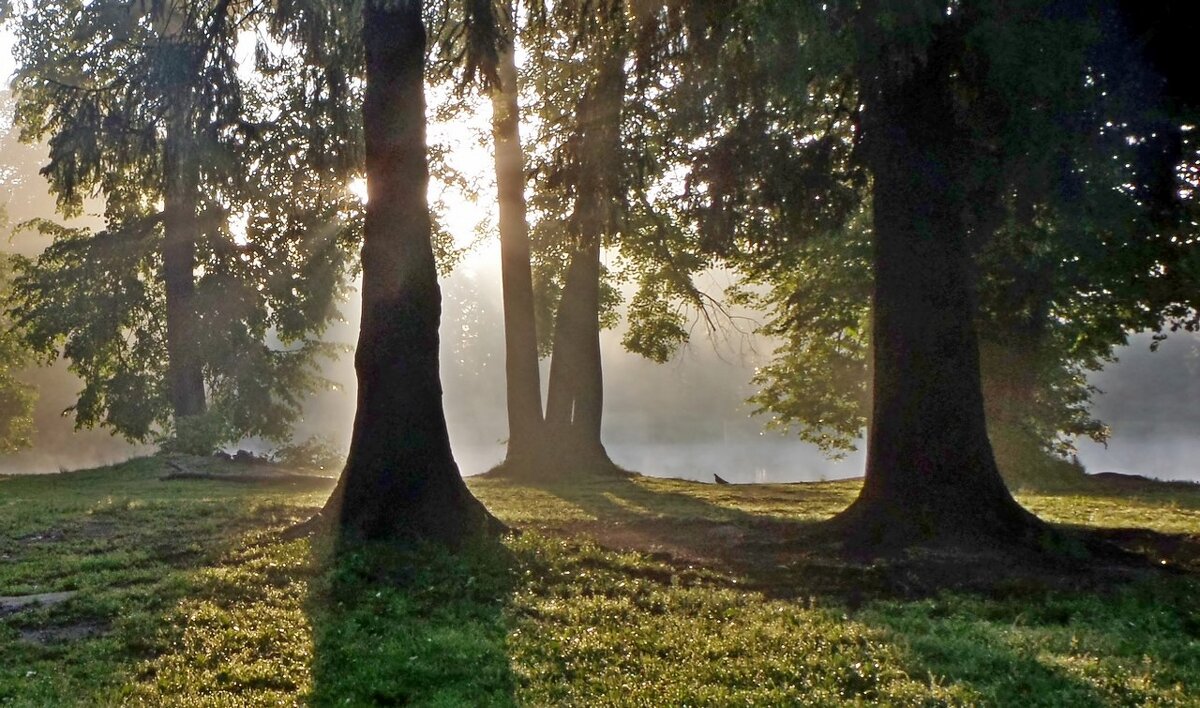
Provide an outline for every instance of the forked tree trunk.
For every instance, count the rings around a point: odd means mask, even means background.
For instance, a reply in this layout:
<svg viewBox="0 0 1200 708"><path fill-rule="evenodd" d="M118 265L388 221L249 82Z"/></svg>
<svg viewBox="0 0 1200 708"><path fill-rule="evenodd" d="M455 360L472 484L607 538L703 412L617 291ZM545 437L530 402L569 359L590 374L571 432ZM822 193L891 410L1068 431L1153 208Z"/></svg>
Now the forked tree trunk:
<svg viewBox="0 0 1200 708"><path fill-rule="evenodd" d="M348 460L340 481L323 514L351 534L374 538L424 538L454 545L497 525L464 484L452 455L444 414L438 362L441 298L431 241L431 226L426 195L428 179L424 88L425 36L419 1L401 0L387 4L368 1L364 5L363 39L366 61L366 93L364 111L368 197L362 259L362 320L355 361L358 384L357 409Z"/></svg>
<svg viewBox="0 0 1200 708"><path fill-rule="evenodd" d="M869 545L899 545L929 539L995 539L1026 544L1043 526L1013 500L998 472L986 430L974 313L974 279L967 230L968 141L958 132L948 70L934 49L926 62L901 81L882 81L867 101L869 117L864 138L874 183L875 277L873 340L874 365L873 402L865 483L857 500L839 518L854 539Z"/></svg>
<svg viewBox="0 0 1200 708"><path fill-rule="evenodd" d="M206 402L201 362L198 353L199 332L195 307L195 249L199 234L198 215L198 177L195 160L189 147L192 143L190 113L189 87L183 86L176 91L177 98L169 108L163 148L163 273L166 295L166 333L168 360L168 393L175 420L205 413ZM189 67L192 63L188 46L178 42L173 44L177 60Z"/></svg>
<svg viewBox="0 0 1200 708"><path fill-rule="evenodd" d="M625 76L620 56L614 52L605 57L596 78L577 104L573 160L574 209L571 220L576 236L556 317L546 414L547 435L554 446L559 468L563 471L582 469L610 471L615 468L602 442L603 378L599 337L600 283L600 256L604 238L617 230L615 203L621 199L619 173L621 109L624 98Z"/></svg>
<svg viewBox="0 0 1200 708"><path fill-rule="evenodd" d="M578 254L583 265L580 278L582 284L581 311L587 315L582 321L578 352L580 363L574 403L573 418L574 443L579 451L587 455L593 463L606 466L612 464L601 439L603 404L603 372L600 341L600 285L601 271L600 264L601 240L598 232L590 239L590 243Z"/></svg>
<svg viewBox="0 0 1200 708"><path fill-rule="evenodd" d="M599 304L600 251L599 238L572 253L556 317L546 413L546 432L561 471L604 468L613 466L601 440L603 398L603 378L599 339Z"/></svg>
<svg viewBox="0 0 1200 708"><path fill-rule="evenodd" d="M507 412L509 433L505 465L517 467L540 465L543 421L534 310L534 301L530 260L530 248L524 191L524 161L519 132L518 76L511 42L500 50L498 69L500 84L492 93L495 164L498 197L502 287L505 336Z"/></svg>

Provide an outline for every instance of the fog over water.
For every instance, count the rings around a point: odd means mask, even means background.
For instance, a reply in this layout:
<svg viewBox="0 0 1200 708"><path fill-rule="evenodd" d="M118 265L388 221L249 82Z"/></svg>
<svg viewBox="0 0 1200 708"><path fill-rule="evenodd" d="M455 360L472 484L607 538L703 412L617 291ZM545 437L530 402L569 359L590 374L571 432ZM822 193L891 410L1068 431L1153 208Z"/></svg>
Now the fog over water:
<svg viewBox="0 0 1200 708"><path fill-rule="evenodd" d="M658 365L622 351L619 331L606 331L602 337L605 382L604 439L614 462L645 474L711 481L715 473L734 482L761 483L844 478L861 475L865 460L861 450L840 461L827 460L817 448L776 432L763 432L764 418L749 416L750 376L770 353L771 343L731 329L712 342L698 325L694 342L666 364ZM1107 393L1097 398L1096 413L1114 429L1108 447L1081 442L1079 457L1090 472L1111 471L1200 482L1200 336L1178 333L1150 354L1148 336L1137 336L1120 353L1120 361L1094 377L1094 383ZM506 431L501 303L496 247L493 242L467 258L445 282L442 354L446 412L454 451L463 474L479 474L503 459ZM0 473L44 473L114 462L151 451L151 447L130 445L104 431L73 431L71 418L62 416L80 386L62 364L28 373L40 390L34 449L0 458ZM13 222L53 214L53 203L36 173L45 152L17 144L7 129L7 96L0 90L0 198ZM341 390L322 393L310 401L295 436L298 441L319 433L345 446L353 423L355 382L351 354L327 366L327 376L341 385ZM330 340L354 344L359 310L353 296L344 309L345 321L327 333ZM34 236L24 236L9 243L6 249L32 255L45 246ZM492 167L478 144L467 167L487 175ZM0 78L9 72L8 37L0 32ZM272 447L263 441L244 441L241 446L264 453Z"/></svg>
<svg viewBox="0 0 1200 708"><path fill-rule="evenodd" d="M781 434L762 431L763 417L751 417L745 399L753 390L749 383L754 367L770 352L769 342L736 332L727 333L714 343L698 327L696 340L666 364L658 365L622 351L619 331L606 331L602 337L605 372L605 440L612 458L624 467L646 474L712 481L714 474L742 483L790 482L851 477L861 475L865 459L861 450L840 461L827 460L817 448ZM1104 394L1097 398L1096 412L1115 431L1107 448L1090 442L1081 443L1079 457L1090 472L1113 471L1170 479L1200 481L1200 337L1179 333L1151 354L1148 335L1137 335L1120 354L1120 361L1093 378ZM506 427L499 277L482 253L470 257L444 284L445 307L442 335L443 380L447 418L455 454L464 475L484 472L503 458ZM71 420L57 414L72 402L76 385L61 366L32 373L40 388L37 448L0 459L0 472L51 472L113 462L150 449L130 446L102 431L71 432ZM342 388L322 393L309 402L295 437L323 434L342 446L348 440L354 413L354 380L351 354L329 364L326 374ZM358 309L353 297L345 308L346 321L329 332L330 339L351 344L355 341ZM263 441L245 441L242 446L262 452L272 447Z"/></svg>
<svg viewBox="0 0 1200 708"><path fill-rule="evenodd" d="M1095 414L1111 426L1113 434L1106 447L1086 440L1080 444L1079 457L1090 472L1112 471L1139 474L1162 479L1200 481L1200 334L1177 333L1169 336L1156 352L1150 352L1151 335L1132 336L1130 346L1119 351L1119 362L1092 377L1092 382L1105 393L1097 397Z"/></svg>
<svg viewBox="0 0 1200 708"><path fill-rule="evenodd" d="M863 457L858 453L841 462L828 461L816 448L775 432L762 432L762 417L751 418L745 399L754 389L748 384L755 364L770 351L758 340L730 329L714 342L702 335L667 364L658 365L621 350L619 330L602 333L605 388L603 437L612 459L625 468L648 474L712 481L714 473L736 482L771 482L842 478L862 474ZM505 412L501 296L498 270L473 256L444 282L442 354L446 414L453 448L463 474L482 473L503 459L507 425ZM349 355L332 367L329 375L344 386L342 391L323 393L310 407L297 436L313 433L333 434L339 441L348 439L353 415L353 366ZM354 341L353 327L340 328L337 340ZM351 303L346 309L347 318L357 318L358 308Z"/></svg>
<svg viewBox="0 0 1200 708"><path fill-rule="evenodd" d="M714 343L697 327L695 341L666 364L658 365L621 350L619 331L607 331L602 335L605 383L604 439L612 458L622 466L645 474L711 481L714 474L741 483L791 482L851 477L861 475L866 458L860 450L839 461L827 460L817 448L777 432L763 432L763 417L752 417L745 399L754 391L749 382L755 366L770 353L770 343L743 333L728 331ZM1155 354L1149 351L1149 336L1135 336L1114 365L1093 378L1105 394L1098 397L1096 411L1115 430L1108 447L1081 442L1079 457L1090 472L1113 471L1171 479L1200 480L1200 337L1182 334L1170 337ZM442 353L446 414L456 457L464 475L479 474L502 460L507 429L504 402L503 341L499 277L486 252L473 255L445 281ZM32 373L40 389L37 445L34 449L0 459L0 472L44 473L117 461L150 449L130 446L102 431L71 432L71 420L58 414L72 402L78 386L61 365ZM351 353L328 365L326 375L342 387L311 399L296 434L298 441L319 433L345 446L353 423L355 385ZM330 331L329 339L354 344L359 310L353 297L344 309L346 321ZM272 447L263 441L245 441L241 446L262 452Z"/></svg>
<svg viewBox="0 0 1200 708"><path fill-rule="evenodd" d="M862 475L866 457L861 449L838 461L829 460L815 447L777 432L763 432L764 417L751 415L745 400L754 390L749 381L755 366L768 356L772 345L762 339L730 332L711 342L698 327L695 341L666 364L658 365L621 350L619 331L606 331L602 337L605 383L604 439L612 459L626 468L646 474L712 481L714 473L735 482L785 482L843 478ZM1200 480L1200 337L1182 333L1173 335L1152 354L1149 335L1137 335L1119 354L1119 361L1093 378L1104 394L1097 397L1096 413L1114 429L1109 447L1081 442L1079 457L1090 472L1113 471L1169 479ZM457 459L464 474L481 473L503 458L506 433L499 278L496 270L475 259L446 282L442 354L447 417ZM348 435L354 377L346 370L344 381L349 382L339 417Z"/></svg>

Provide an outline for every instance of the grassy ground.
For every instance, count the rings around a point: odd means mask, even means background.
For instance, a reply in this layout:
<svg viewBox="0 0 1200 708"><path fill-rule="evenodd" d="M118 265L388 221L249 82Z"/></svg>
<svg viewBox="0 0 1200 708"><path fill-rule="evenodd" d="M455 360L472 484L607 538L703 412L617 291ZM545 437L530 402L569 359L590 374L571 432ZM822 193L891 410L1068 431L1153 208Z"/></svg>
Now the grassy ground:
<svg viewBox="0 0 1200 708"><path fill-rule="evenodd" d="M1051 568L1013 567L1006 558L927 557L855 564L805 543L806 527L842 508L855 494L856 482L763 486L717 486L650 478L598 479L535 488L493 479L471 481L476 495L521 533L453 559L432 549L339 548L306 539L285 540L279 532L313 512L330 487L291 479L259 484L158 479L170 471L156 458L110 468L42 477L0 478L0 596L76 590L65 603L0 612L0 704L27 706L107 705L752 705L1200 705L1200 489L1187 486L1099 484L1019 497L1029 508L1058 523L1096 528L1166 564L1166 571L1081 563Z"/></svg>

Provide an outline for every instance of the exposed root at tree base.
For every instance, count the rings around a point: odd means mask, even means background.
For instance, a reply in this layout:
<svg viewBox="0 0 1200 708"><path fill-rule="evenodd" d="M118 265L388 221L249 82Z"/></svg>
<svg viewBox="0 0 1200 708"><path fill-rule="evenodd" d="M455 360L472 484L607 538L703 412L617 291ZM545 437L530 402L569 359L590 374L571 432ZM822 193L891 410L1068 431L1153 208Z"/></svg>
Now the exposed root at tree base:
<svg viewBox="0 0 1200 708"><path fill-rule="evenodd" d="M280 538L285 541L307 538L330 532L331 524L328 518L321 510L312 516L280 532Z"/></svg>
<svg viewBox="0 0 1200 708"><path fill-rule="evenodd" d="M1079 559L1089 555L1088 549L1077 540L1065 535L1026 510L1010 498L997 499L988 504L910 503L861 496L840 513L815 527L814 532L837 546L845 556L866 560L903 555L913 548L948 550L970 553L988 553L1004 549L1025 554L1040 554L1063 560Z"/></svg>
<svg viewBox="0 0 1200 708"><path fill-rule="evenodd" d="M870 600L924 598L946 591L970 592L991 597L1021 596L1056 591L1107 591L1138 579L1178 573L1200 573L1200 538L1154 534L1148 537L1143 530L1088 530L1044 526L1063 543L1059 550L1011 544L940 542L917 543L872 556L847 551L834 523L806 523L772 520L721 522L687 519L649 519L619 522L594 521L547 525L541 530L556 535L589 538L609 549L642 552L682 573L694 568L710 568L726 577L729 583L775 598L828 597L854 608Z"/></svg>
<svg viewBox="0 0 1200 708"><path fill-rule="evenodd" d="M624 469L605 457L601 459L573 459L569 463L547 457L536 460L506 460L480 475L480 479L502 479L533 483L550 482L589 477L628 478L639 476L639 473Z"/></svg>
<svg viewBox="0 0 1200 708"><path fill-rule="evenodd" d="M430 533L412 526L393 526L393 533L386 537L399 542L406 542L422 540L440 542L452 548L458 547L479 539L495 539L507 533L519 534L521 530L511 528L489 512L480 506L481 515L477 523L465 525L461 535L456 537L448 537L440 533ZM291 540L336 534L342 538L368 538L382 541L385 537L378 534L367 536L354 526L338 524L328 509L322 509L311 517L282 531L279 536L283 540Z"/></svg>

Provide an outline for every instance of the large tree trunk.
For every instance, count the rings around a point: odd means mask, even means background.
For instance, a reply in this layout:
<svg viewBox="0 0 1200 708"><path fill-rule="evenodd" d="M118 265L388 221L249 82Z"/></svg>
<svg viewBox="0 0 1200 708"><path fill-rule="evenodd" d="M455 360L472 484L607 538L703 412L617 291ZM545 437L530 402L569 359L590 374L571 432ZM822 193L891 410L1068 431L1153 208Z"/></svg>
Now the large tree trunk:
<svg viewBox="0 0 1200 708"><path fill-rule="evenodd" d="M337 522L345 532L371 538L424 538L455 545L487 529L493 520L464 484L451 452L443 408L438 359L441 297L431 243L431 226L426 195L428 180L424 87L425 37L419 1L401 0L384 9L383 3L365 2L363 38L366 60L366 92L364 112L368 198L362 259L362 320L355 361L358 384L357 410L347 465L323 515Z"/></svg>
<svg viewBox="0 0 1200 708"><path fill-rule="evenodd" d="M524 162L519 130L518 77L511 42L500 50L498 69L500 84L492 93L495 163L498 197L506 360L507 412L509 427L506 465L520 467L539 464L543 422L534 311L534 301L530 260L530 246L524 194Z"/></svg>
<svg viewBox="0 0 1200 708"><path fill-rule="evenodd" d="M599 311L600 243L598 237L572 253L556 317L546 413L546 432L561 467L572 469L603 469L613 467L601 440L601 428L603 401L603 380L599 338Z"/></svg>
<svg viewBox="0 0 1200 708"><path fill-rule="evenodd" d="M599 337L600 283L600 256L604 238L617 231L617 203L622 199L619 169L621 109L624 98L625 75L619 54L605 56L596 78L577 104L573 153L574 208L571 220L577 243L571 256L556 317L546 414L546 428L562 467L608 471L616 469L602 444L603 378Z"/></svg>
<svg viewBox="0 0 1200 708"><path fill-rule="evenodd" d="M966 217L969 156L968 140L957 129L948 69L933 50L927 61L902 80L881 81L869 96L865 140L869 167L874 177L875 281L873 338L874 382L866 477L860 496L840 519L856 539L870 545L899 545L928 539L1029 541L1041 524L1014 501L999 475L987 434L974 317L974 280Z"/></svg>
<svg viewBox="0 0 1200 708"><path fill-rule="evenodd" d="M198 177L195 160L188 146L192 144L189 87L183 86L177 91L178 99L169 109L163 147L163 221L164 237L162 251L166 297L166 332L168 359L168 393L176 421L205 412L206 404L201 362L197 354L198 330L195 306L195 247L199 235L198 214ZM176 42L174 46L184 67L192 64L188 46Z"/></svg>

